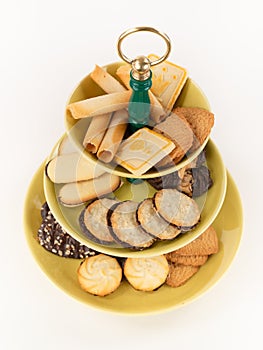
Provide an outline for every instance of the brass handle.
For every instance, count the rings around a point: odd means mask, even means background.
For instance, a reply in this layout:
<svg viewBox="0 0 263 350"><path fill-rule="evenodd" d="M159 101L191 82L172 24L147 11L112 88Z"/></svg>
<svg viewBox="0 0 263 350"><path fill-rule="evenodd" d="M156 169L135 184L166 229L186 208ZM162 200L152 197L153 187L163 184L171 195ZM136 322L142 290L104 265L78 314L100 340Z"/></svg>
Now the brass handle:
<svg viewBox="0 0 263 350"><path fill-rule="evenodd" d="M130 29L127 30L119 36L117 47L119 56L126 62L130 64L135 60L129 58L122 52L121 45L124 39L128 36L134 33L142 31L146 31L154 33L162 37L165 41L167 46L166 51L163 56L162 56L158 59L154 61L150 61L150 65L153 66L158 64L164 61L168 56L171 50L171 42L169 38L165 33L161 32L154 28L150 27L142 26L144 27L137 27Z"/></svg>

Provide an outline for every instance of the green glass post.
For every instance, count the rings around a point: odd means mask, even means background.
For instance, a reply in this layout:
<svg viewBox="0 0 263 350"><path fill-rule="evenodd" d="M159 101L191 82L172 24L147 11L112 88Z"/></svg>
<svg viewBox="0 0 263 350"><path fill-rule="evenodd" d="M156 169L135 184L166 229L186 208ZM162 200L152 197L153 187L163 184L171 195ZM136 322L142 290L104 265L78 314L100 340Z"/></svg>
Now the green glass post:
<svg viewBox="0 0 263 350"><path fill-rule="evenodd" d="M150 75L148 79L142 81L138 80L133 77L132 72L130 74L130 85L133 91L130 100L128 108L129 118L129 126L132 133L141 128L145 126L149 125L150 107L150 100L148 91L152 85L152 79L151 81L152 74L150 70Z"/></svg>
<svg viewBox="0 0 263 350"><path fill-rule="evenodd" d="M130 99L128 108L129 116L129 128L131 133L145 126L149 125L150 105L149 90L152 85L152 73L150 69L151 64L148 58L144 56L139 56L131 62L130 83L133 92Z"/></svg>

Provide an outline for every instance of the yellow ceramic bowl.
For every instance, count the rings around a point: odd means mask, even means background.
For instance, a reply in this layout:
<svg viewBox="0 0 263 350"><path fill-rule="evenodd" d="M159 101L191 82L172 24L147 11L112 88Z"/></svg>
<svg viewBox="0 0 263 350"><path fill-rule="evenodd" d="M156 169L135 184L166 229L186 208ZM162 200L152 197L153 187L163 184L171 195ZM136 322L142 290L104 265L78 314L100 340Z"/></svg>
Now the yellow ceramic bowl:
<svg viewBox="0 0 263 350"><path fill-rule="evenodd" d="M195 300L218 282L230 265L238 249L242 233L243 220L241 203L239 194L234 182L228 173L228 183L226 195L223 205L218 215L213 223L218 235L220 243L220 249L218 253L210 257L204 266L201 267L197 274L190 279L186 284L178 288L172 288L165 285L153 292L142 292L136 291L126 282L122 282L120 287L111 295L104 297L93 296L83 291L78 284L77 275L77 269L80 263L80 260L59 257L47 251L38 244L37 237L37 232L41 222L40 208L45 199L43 188L43 181L44 163L36 173L29 188L25 203L24 212L24 228L27 241L31 251L37 263L50 280L59 288L73 298L90 307L104 311L130 315L145 315L155 313L159 313L170 310L175 309Z"/></svg>
<svg viewBox="0 0 263 350"><path fill-rule="evenodd" d="M67 132L80 151L88 158L90 162L101 165L106 171L123 177L142 178L149 178L167 174L172 172L178 170L192 161L203 150L209 138L208 136L205 141L196 151L186 157L175 166L158 170L152 169L140 176L136 176L132 174L124 168L115 164L107 164L98 160L96 156L85 150L82 145L83 140L91 120L91 118L86 118L78 120L74 119L69 112L66 112L65 117L65 124ZM210 110L210 105L205 95L193 80L188 79L176 103L177 106L192 107L198 107ZM68 104L89 98L101 95L106 93L92 80L89 74L80 82L74 90L69 99ZM117 79L116 72L117 69L122 63L113 63L105 66L106 70Z"/></svg>
<svg viewBox="0 0 263 350"><path fill-rule="evenodd" d="M150 247L142 251L136 251L126 248L108 246L96 243L87 238L81 230L78 219L81 212L84 208L85 204L75 207L66 207L61 204L58 199L58 195L61 185L55 184L44 174L43 182L45 195L50 208L57 220L65 230L77 240L85 245L103 253L123 257L144 257L155 256L175 250L185 245L197 237L208 227L218 214L224 200L227 182L226 177L226 171L223 161L219 152L212 140L209 140L206 149L206 159L207 165L210 170L212 178L214 182L213 186L203 195L196 199L201 211L201 220L195 229L180 235L172 241L160 241L155 243ZM120 200L126 200L131 199L138 202L148 197L152 197L156 191L146 180L139 184L131 184L123 178L124 184L118 190L114 192L115 196ZM49 157L51 158L56 154L57 144Z"/></svg>

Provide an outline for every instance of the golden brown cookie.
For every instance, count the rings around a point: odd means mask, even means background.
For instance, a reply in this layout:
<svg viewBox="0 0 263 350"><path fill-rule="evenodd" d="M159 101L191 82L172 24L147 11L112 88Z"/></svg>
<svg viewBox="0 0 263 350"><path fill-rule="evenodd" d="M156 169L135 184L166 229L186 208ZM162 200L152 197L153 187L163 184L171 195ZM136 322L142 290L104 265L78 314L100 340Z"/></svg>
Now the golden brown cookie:
<svg viewBox="0 0 263 350"><path fill-rule="evenodd" d="M195 150L201 145L202 145L205 140L209 135L214 124L214 114L205 109L194 107L176 107L173 111L173 113L181 117L184 117L190 125L192 129L195 136L193 142L191 149L190 147L190 152Z"/></svg>
<svg viewBox="0 0 263 350"><path fill-rule="evenodd" d="M109 294L116 290L119 286L122 278L122 270L116 258L111 257L103 254L99 254L91 257L86 258L80 266L77 272L79 282L82 289L92 294L100 296L104 296Z"/></svg>
<svg viewBox="0 0 263 350"><path fill-rule="evenodd" d="M176 147L168 156L163 158L159 163L157 163L156 167L162 167L169 166L172 164L176 164L183 158L187 151L191 148L193 141L193 132L191 127L184 116L178 115L173 113L167 117L164 121L160 123L155 125L154 131L158 132L162 134L168 138L173 141Z"/></svg>
<svg viewBox="0 0 263 350"><path fill-rule="evenodd" d="M135 289L143 291L152 291L161 286L166 280L169 270L169 266L167 260L164 255L162 255L149 258L127 258L124 264L124 275L128 281Z"/></svg>
<svg viewBox="0 0 263 350"><path fill-rule="evenodd" d="M190 279L199 269L199 267L188 265L190 266L171 264L169 264L169 272L167 277L166 284L172 287L178 287L182 285Z"/></svg>
<svg viewBox="0 0 263 350"><path fill-rule="evenodd" d="M194 266L200 266L204 264L207 260L208 259L208 255L194 255L186 256L171 254L173 253L169 253L165 255L168 261L175 264L179 264L187 266L189 265Z"/></svg>
<svg viewBox="0 0 263 350"><path fill-rule="evenodd" d="M169 252L170 256L177 255L189 256L190 255L208 255L217 253L219 248L219 244L217 235L215 230L211 225L208 229L197 238L193 241L185 246L170 253Z"/></svg>

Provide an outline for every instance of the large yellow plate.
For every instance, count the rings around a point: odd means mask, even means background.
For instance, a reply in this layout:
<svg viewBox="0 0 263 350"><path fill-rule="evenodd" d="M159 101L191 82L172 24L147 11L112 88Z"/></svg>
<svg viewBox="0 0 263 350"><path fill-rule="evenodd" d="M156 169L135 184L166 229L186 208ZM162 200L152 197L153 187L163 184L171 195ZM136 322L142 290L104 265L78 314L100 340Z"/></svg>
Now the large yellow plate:
<svg viewBox="0 0 263 350"><path fill-rule="evenodd" d="M186 284L178 288L172 288L165 285L153 292L142 292L136 291L126 282L122 282L120 287L111 295L104 297L93 296L83 291L79 286L76 273L80 260L59 257L45 250L37 241L37 231L41 223L40 207L45 200L43 188L43 180L44 162L34 176L30 185L25 202L24 211L24 228L27 241L33 255L40 267L47 276L55 285L73 298L83 303L88 306L105 311L110 312L132 315L158 313L177 308L193 301L204 293L218 281L229 267L238 249L242 233L243 221L241 201L236 185L228 173L228 183L227 190L224 202L219 214L213 223L218 235L220 243L220 249L218 253L210 257L204 266L201 267L197 274L190 279Z"/></svg>
<svg viewBox="0 0 263 350"><path fill-rule="evenodd" d="M75 144L78 148L89 161L95 164L98 164L106 170L104 171L110 171L119 176L126 177L141 178L148 178L168 174L181 168L191 162L204 148L209 138L209 135L203 144L194 152L186 157L176 165L172 167L161 169L151 169L146 173L139 176L132 175L129 171L122 167L115 164L107 164L98 160L96 156L84 150L82 144L85 135L91 120L91 118L85 118L78 120L74 119L69 112L65 112L65 124L67 132ZM207 98L200 88L192 79L188 78L188 79L176 103L176 106L193 107L198 107L210 110L210 106ZM94 82L89 74L83 79L79 83L73 91L68 101L68 104L104 94L106 93ZM116 72L117 68L122 64L119 62L107 65L104 68L117 79Z"/></svg>
<svg viewBox="0 0 263 350"><path fill-rule="evenodd" d="M160 241L155 243L149 248L139 252L126 248L108 246L96 243L87 238L81 230L78 220L79 216L85 205L81 205L77 207L65 207L59 202L58 197L60 185L54 185L44 173L44 190L47 201L53 213L57 220L65 230L77 240L86 245L94 249L104 253L116 256L131 257L151 256L163 254L179 248L185 245L200 235L210 224L214 220L218 213L224 200L227 182L226 177L226 170L221 155L213 142L210 139L206 148L206 157L207 165L210 170L212 178L214 182L213 186L203 195L196 199L201 211L201 220L195 229L180 235L172 241ZM152 197L155 191L146 181L137 185L131 184L124 179L124 185L114 193L119 200L126 200L131 199L138 202L148 197Z"/></svg>

